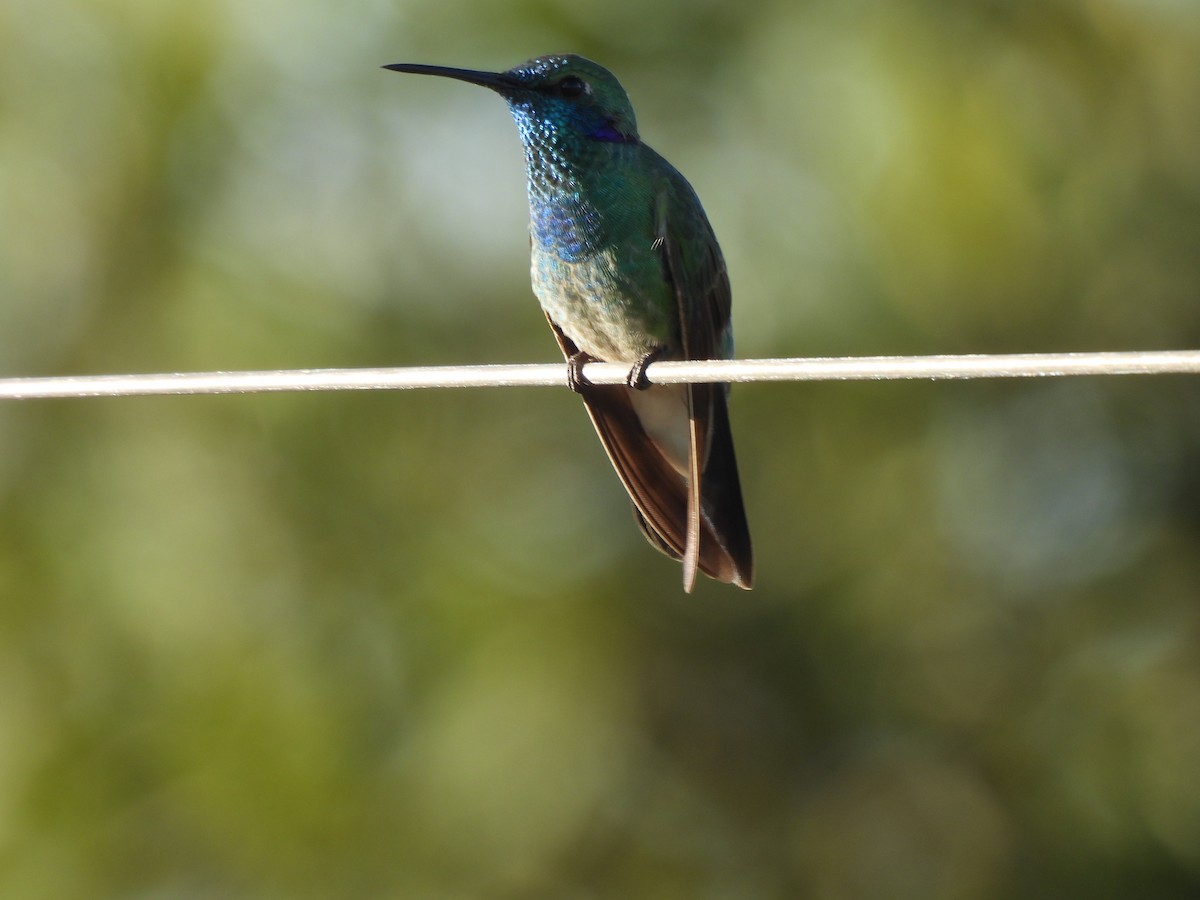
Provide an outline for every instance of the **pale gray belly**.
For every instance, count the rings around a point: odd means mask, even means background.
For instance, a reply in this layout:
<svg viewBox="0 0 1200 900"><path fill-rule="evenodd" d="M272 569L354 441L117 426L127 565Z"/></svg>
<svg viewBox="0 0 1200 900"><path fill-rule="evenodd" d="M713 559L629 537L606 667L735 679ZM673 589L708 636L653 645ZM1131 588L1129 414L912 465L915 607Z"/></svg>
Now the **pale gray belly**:
<svg viewBox="0 0 1200 900"><path fill-rule="evenodd" d="M581 350L598 359L632 364L652 350L671 343L674 300L657 269L657 260L652 258L619 265L615 251L605 251L587 259L568 263L551 253L541 251L534 243L531 273L533 289L543 309L568 338Z"/></svg>

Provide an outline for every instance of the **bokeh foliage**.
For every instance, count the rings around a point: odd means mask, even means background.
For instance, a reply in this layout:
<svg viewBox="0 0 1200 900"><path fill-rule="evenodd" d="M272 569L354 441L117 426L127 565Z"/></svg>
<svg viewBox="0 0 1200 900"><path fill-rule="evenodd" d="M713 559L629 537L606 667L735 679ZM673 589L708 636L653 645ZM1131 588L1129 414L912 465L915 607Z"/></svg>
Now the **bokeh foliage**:
<svg viewBox="0 0 1200 900"><path fill-rule="evenodd" d="M708 584L682 597L677 568L644 545L578 402L563 389L35 402L0 406L0 895L16 897L551 897L824 898L1193 897L1200 885L1200 387L1189 377L1046 382L739 386L732 407L760 570L752 595ZM1189 0L806 2L360 2L0 0L0 370L5 374L550 361L558 356L528 288L521 152L502 104L486 91L379 71L401 59L500 69L537 53L576 50L611 66L630 89L646 139L687 173L704 199L731 264L740 353L747 356L1184 348L1200 341L1200 7Z"/></svg>

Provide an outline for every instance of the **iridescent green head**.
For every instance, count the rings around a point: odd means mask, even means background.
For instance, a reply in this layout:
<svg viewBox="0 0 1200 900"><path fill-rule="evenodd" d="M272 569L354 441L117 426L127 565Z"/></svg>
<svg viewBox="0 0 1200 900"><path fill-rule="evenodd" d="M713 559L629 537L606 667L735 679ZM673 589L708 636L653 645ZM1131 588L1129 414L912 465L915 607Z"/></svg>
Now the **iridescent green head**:
<svg viewBox="0 0 1200 900"><path fill-rule="evenodd" d="M635 115L625 90L613 74L598 64L577 55L549 55L535 58L504 72L494 73L417 64L395 64L384 67L395 71L442 76L486 86L500 93L508 103L526 144L556 143L580 138L607 143L636 143L638 139Z"/></svg>

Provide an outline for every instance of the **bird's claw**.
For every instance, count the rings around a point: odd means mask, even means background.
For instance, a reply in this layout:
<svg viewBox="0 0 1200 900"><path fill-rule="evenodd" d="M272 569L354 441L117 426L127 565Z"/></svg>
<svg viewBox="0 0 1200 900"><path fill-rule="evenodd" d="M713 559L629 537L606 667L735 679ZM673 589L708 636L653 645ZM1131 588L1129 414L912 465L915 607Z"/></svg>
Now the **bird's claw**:
<svg viewBox="0 0 1200 900"><path fill-rule="evenodd" d="M631 368L626 379L626 383L629 388L641 391L649 388L651 383L646 373L647 367L661 357L665 351L665 347L659 346L644 354Z"/></svg>
<svg viewBox="0 0 1200 900"><path fill-rule="evenodd" d="M577 394L582 394L589 383L583 373L583 364L595 360L592 356L582 351L578 351L567 358L568 368L568 375L567 380L569 388Z"/></svg>

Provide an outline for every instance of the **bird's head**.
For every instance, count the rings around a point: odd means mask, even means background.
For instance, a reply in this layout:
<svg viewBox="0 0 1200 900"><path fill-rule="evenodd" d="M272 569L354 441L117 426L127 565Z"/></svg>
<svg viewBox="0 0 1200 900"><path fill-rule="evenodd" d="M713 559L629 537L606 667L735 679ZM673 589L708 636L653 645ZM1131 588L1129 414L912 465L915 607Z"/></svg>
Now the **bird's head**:
<svg viewBox="0 0 1200 900"><path fill-rule="evenodd" d="M598 64L577 55L550 55L535 58L506 71L496 73L417 64L395 64L384 67L395 71L442 76L485 86L499 93L506 99L527 144L575 139L614 143L636 143L638 139L635 115L625 90L613 74Z"/></svg>

